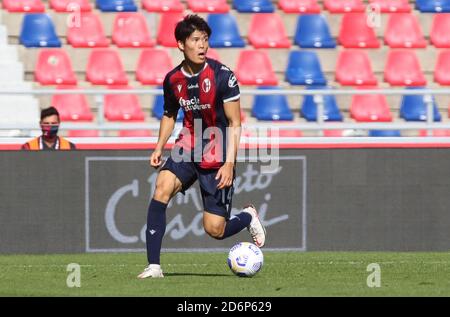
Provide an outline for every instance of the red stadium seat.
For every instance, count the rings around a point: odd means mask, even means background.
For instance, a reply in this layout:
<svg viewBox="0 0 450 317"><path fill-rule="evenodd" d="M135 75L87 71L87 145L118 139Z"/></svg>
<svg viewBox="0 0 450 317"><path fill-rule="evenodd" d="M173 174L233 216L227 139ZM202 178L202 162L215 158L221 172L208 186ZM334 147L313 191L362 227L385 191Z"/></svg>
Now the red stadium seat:
<svg viewBox="0 0 450 317"><path fill-rule="evenodd" d="M100 134L98 130L69 130L68 133L67 137L99 137Z"/></svg>
<svg viewBox="0 0 450 317"><path fill-rule="evenodd" d="M286 13L293 13L312 14L316 14L321 12L321 9L317 2L317 0L279 0L278 2L279 8L285 12Z"/></svg>
<svg viewBox="0 0 450 317"><path fill-rule="evenodd" d="M340 28L339 37L338 37L340 44L347 48L377 48L381 46L377 38L373 29L367 23L367 17L365 13L348 13L343 16Z"/></svg>
<svg viewBox="0 0 450 317"><path fill-rule="evenodd" d="M62 121L93 121L93 115L91 111L85 95L79 94L56 94L52 96L51 105L57 109L59 113L60 117ZM77 86L59 86L58 89L77 89Z"/></svg>
<svg viewBox="0 0 450 317"><path fill-rule="evenodd" d="M396 86L422 86L426 85L426 80L422 71L418 60L416 55L413 51L401 50L393 50L388 53L387 61L385 66L384 73L384 80L390 84Z"/></svg>
<svg viewBox="0 0 450 317"><path fill-rule="evenodd" d="M408 13L395 13L390 15L385 31L384 38L385 44L390 46L392 48L423 48L427 46L427 43L424 37L418 20L416 16L412 14Z"/></svg>
<svg viewBox="0 0 450 317"><path fill-rule="evenodd" d="M122 12L116 14L113 26L112 38L114 43L119 47L151 47L155 45L155 41L151 37L145 18L142 13L136 12Z"/></svg>
<svg viewBox="0 0 450 317"><path fill-rule="evenodd" d="M343 130L333 129L331 130L324 130L323 132L323 136L326 137L341 137L345 136Z"/></svg>
<svg viewBox="0 0 450 317"><path fill-rule="evenodd" d="M269 129L268 132L267 136L270 137L302 137L303 135L302 131L297 129L279 129L277 130L273 129ZM274 128L278 128L275 124Z"/></svg>
<svg viewBox="0 0 450 317"><path fill-rule="evenodd" d="M230 9L229 5L227 4L226 0L187 0L188 8L194 12L216 13L228 13Z"/></svg>
<svg viewBox="0 0 450 317"><path fill-rule="evenodd" d="M441 51L438 56L435 68L434 75L434 81L442 85L450 85L450 50L445 50L447 51Z"/></svg>
<svg viewBox="0 0 450 317"><path fill-rule="evenodd" d="M432 135L430 136L437 137L449 137L450 135L450 130L434 129L432 131ZM424 137L425 137L429 136L427 130L420 130L419 132L419 136Z"/></svg>
<svg viewBox="0 0 450 317"><path fill-rule="evenodd" d="M235 72L238 80L241 84L246 85L257 85L274 86L278 84L277 78L273 70L271 62L266 52L257 50L243 50L240 51Z"/></svg>
<svg viewBox="0 0 450 317"><path fill-rule="evenodd" d="M181 0L143 0L142 2L142 6L146 11L151 12L156 12L160 13L165 12L183 12L184 8L184 5L179 1Z"/></svg>
<svg viewBox="0 0 450 317"><path fill-rule="evenodd" d="M381 13L391 13L398 12L398 13L402 12L406 13L411 12L411 7L408 0L369 0L369 4L380 7L379 8Z"/></svg>
<svg viewBox="0 0 450 317"><path fill-rule="evenodd" d="M285 28L282 20L280 16L274 13L260 13L256 14L253 14L251 21L248 37L248 42L256 48L289 48L291 44L286 34Z"/></svg>
<svg viewBox="0 0 450 317"><path fill-rule="evenodd" d="M375 76L374 76L369 58L366 52L353 50L349 50L347 51L341 51L338 58L336 69L336 80L342 85L374 85L378 82Z"/></svg>
<svg viewBox="0 0 450 317"><path fill-rule="evenodd" d="M354 119L359 122L388 122L392 121L392 115L388 104L385 95L377 94L367 95L353 95L352 102L350 108L350 116ZM374 88L372 87L361 87L361 89L368 88Z"/></svg>
<svg viewBox="0 0 450 317"><path fill-rule="evenodd" d="M167 47L177 47L177 43L174 34L175 29L176 25L179 21L183 19L183 13L164 13L160 15L160 19L159 24L157 36L157 44Z"/></svg>
<svg viewBox="0 0 450 317"><path fill-rule="evenodd" d="M92 7L89 1L90 0L50 0L50 7L57 12L75 12L79 11L84 12L88 12L92 11Z"/></svg>
<svg viewBox="0 0 450 317"><path fill-rule="evenodd" d="M104 102L105 118L110 121L144 121L145 115L140 104L139 100L137 96L132 94L111 94L109 95L105 95ZM112 89L128 89L131 87L125 86L117 86L108 88Z"/></svg>
<svg viewBox="0 0 450 317"><path fill-rule="evenodd" d="M128 81L122 62L119 55L116 50L106 49L94 49L90 54L87 66L86 73L86 79L93 84L100 85L126 85Z"/></svg>
<svg viewBox="0 0 450 317"><path fill-rule="evenodd" d="M76 21L67 27L67 39L68 43L74 47L78 48L99 47L105 47L109 46L109 40L106 38L102 24L99 17L95 13L89 12L84 12L86 13L81 13L79 23L78 25Z"/></svg>
<svg viewBox="0 0 450 317"><path fill-rule="evenodd" d="M440 48L450 48L450 13L440 13L438 14L434 14L433 17L432 25L430 34L430 38L431 42L435 47Z"/></svg>
<svg viewBox="0 0 450 317"><path fill-rule="evenodd" d="M40 0L3 0L3 8L7 10L9 12L14 12L35 13L40 13L45 12L45 7L42 1Z"/></svg>
<svg viewBox="0 0 450 317"><path fill-rule="evenodd" d="M162 49L146 49L141 52L136 69L136 79L143 84L150 85L162 85L165 77L168 72L173 68L172 61L167 51Z"/></svg>
<svg viewBox="0 0 450 317"><path fill-rule="evenodd" d="M324 5L325 9L329 11L331 13L336 13L357 12L363 12L365 11L365 7L362 1L363 0L338 0L340 1L332 0L324 0Z"/></svg>
<svg viewBox="0 0 450 317"><path fill-rule="evenodd" d="M35 69L35 78L41 85L59 85L61 84L68 85L77 83L77 79L73 71L70 59L67 53L62 49L41 49L39 52Z"/></svg>
<svg viewBox="0 0 450 317"><path fill-rule="evenodd" d="M213 49L214 48L209 48L206 56L209 58L216 60L220 62L220 57L217 50Z"/></svg>
<svg viewBox="0 0 450 317"><path fill-rule="evenodd" d="M119 130L119 137L149 137L153 136L151 130Z"/></svg>

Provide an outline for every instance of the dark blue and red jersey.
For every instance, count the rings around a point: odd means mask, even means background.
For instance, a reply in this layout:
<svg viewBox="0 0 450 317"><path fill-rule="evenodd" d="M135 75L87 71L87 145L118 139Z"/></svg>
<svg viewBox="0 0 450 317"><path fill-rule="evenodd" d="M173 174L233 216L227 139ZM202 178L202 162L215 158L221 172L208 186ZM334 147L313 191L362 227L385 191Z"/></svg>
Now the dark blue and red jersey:
<svg viewBox="0 0 450 317"><path fill-rule="evenodd" d="M207 58L204 68L197 74L191 75L184 71L181 64L167 74L164 81L164 114L176 116L180 107L184 110L183 128L175 143L186 152L192 161L198 164L203 169L219 169L226 160L226 135L229 122L225 115L224 104L231 101L237 101L240 97L239 87L235 76L230 69L217 61Z"/></svg>

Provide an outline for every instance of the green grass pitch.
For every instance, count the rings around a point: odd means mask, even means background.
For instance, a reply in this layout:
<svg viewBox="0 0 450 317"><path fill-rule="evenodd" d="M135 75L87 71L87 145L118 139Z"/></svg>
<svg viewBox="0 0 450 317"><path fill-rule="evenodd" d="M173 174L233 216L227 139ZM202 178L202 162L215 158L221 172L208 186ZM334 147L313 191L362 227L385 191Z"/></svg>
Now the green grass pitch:
<svg viewBox="0 0 450 317"><path fill-rule="evenodd" d="M329 252L270 252L266 250L263 269L254 278L240 278L232 274L226 264L227 252L207 253L163 253L161 257L165 278L140 280L135 277L145 268L146 256L142 253L51 255L0 255L0 296L184 296L194 297L199 296L213 297L300 296L450 296L450 253ZM66 282L70 272L66 269L69 263L76 263L80 265L80 274L81 287L68 287ZM380 287L367 287L367 280L372 271L366 271L370 263L377 263L380 267Z"/></svg>

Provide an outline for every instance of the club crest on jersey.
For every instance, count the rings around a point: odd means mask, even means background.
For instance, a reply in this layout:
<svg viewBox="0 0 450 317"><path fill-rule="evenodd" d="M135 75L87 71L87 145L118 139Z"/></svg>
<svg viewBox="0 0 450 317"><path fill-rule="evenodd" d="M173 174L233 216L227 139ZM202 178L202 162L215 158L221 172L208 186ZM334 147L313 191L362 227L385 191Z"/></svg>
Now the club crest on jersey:
<svg viewBox="0 0 450 317"><path fill-rule="evenodd" d="M210 91L211 87L211 80L210 82L209 78L205 78L202 83L202 90L206 93L208 93Z"/></svg>
<svg viewBox="0 0 450 317"><path fill-rule="evenodd" d="M228 85L230 88L234 88L237 84L237 80L234 74L231 74L228 81Z"/></svg>
<svg viewBox="0 0 450 317"><path fill-rule="evenodd" d="M181 92L182 86L182 84L178 84L177 86L178 92Z"/></svg>

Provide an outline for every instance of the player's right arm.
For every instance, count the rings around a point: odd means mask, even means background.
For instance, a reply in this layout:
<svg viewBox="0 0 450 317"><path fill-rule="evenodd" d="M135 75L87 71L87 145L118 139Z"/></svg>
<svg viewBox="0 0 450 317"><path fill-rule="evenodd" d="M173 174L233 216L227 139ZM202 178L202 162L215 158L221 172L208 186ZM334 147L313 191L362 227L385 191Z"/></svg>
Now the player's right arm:
<svg viewBox="0 0 450 317"><path fill-rule="evenodd" d="M155 168L159 167L162 163L161 159L163 150L174 129L176 119L176 115L165 114L162 118L160 123L160 127L158 141L156 147L154 151L150 157L150 165Z"/></svg>

